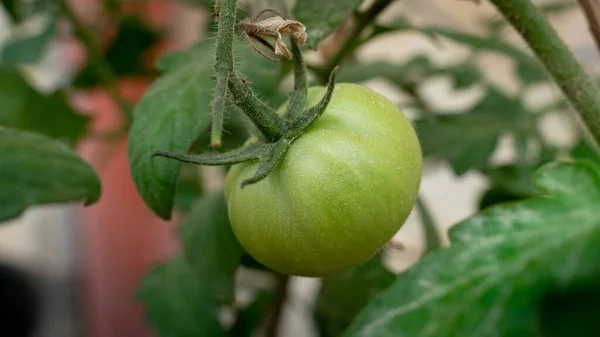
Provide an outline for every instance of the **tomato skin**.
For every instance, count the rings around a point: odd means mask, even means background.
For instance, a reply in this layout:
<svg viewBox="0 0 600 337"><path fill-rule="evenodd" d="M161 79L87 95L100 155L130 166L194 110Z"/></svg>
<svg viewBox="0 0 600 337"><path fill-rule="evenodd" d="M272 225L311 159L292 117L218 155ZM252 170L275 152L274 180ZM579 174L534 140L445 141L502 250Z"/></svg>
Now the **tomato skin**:
<svg viewBox="0 0 600 337"><path fill-rule="evenodd" d="M259 262L280 273L310 277L327 275L365 262L378 252L404 224L415 203L422 175L422 155L417 136L410 122L394 104L381 95L361 85L346 83L336 84L333 96L326 110L319 120L294 141L282 162L265 179L240 189L242 181L253 176L257 168L256 163L244 163L233 166L227 175L225 191L233 231L244 248ZM307 106L315 106L325 93L325 87L310 87Z"/></svg>

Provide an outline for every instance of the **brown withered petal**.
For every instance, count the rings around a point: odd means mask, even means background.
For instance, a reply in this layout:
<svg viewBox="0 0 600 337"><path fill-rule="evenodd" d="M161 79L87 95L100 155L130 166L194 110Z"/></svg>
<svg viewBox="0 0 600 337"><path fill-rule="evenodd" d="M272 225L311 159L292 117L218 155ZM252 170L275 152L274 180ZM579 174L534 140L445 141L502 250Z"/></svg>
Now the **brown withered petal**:
<svg viewBox="0 0 600 337"><path fill-rule="evenodd" d="M287 46L282 38L282 35L289 35L293 37L295 41L301 45L305 45L307 39L306 28L303 24L295 20L289 20L279 17L272 17L252 24L257 28L257 35L269 36L276 39L275 54L291 59L292 56Z"/></svg>

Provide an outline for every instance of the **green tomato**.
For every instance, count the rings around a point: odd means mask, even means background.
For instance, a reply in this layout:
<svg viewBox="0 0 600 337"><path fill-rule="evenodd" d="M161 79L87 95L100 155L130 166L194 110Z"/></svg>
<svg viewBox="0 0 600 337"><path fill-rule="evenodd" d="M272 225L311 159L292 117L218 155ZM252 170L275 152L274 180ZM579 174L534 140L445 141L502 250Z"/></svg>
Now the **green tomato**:
<svg viewBox="0 0 600 337"><path fill-rule="evenodd" d="M410 122L396 106L383 96L361 85L342 83L336 85L332 98L323 115L293 143L280 164L263 181L240 188L242 181L253 176L257 168L256 163L244 163L232 166L227 176L225 190L232 229L241 244L251 256L266 266L280 273L311 277L327 275L362 263L374 256L405 222L414 205L420 184L422 172L422 155L417 136ZM325 93L325 87L311 87L308 93L307 108L316 105Z"/></svg>

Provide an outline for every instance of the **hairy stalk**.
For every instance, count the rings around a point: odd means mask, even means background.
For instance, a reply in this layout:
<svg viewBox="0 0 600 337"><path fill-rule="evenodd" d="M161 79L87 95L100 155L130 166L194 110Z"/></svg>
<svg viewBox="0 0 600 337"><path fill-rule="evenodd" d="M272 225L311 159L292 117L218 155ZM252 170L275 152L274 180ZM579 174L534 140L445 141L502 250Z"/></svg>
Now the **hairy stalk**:
<svg viewBox="0 0 600 337"><path fill-rule="evenodd" d="M163 151L157 151L152 154L152 158L157 156L169 158L186 163L211 166L230 165L236 164L247 161L259 159L261 156L265 155L272 146L273 145L261 144L252 146L244 147L224 153L212 153L196 155L180 154Z"/></svg>
<svg viewBox="0 0 600 337"><path fill-rule="evenodd" d="M294 91L285 113L285 118L295 117L304 110L307 98L308 80L307 82L306 68L300 48L294 39L295 38L290 38L292 49L294 68Z"/></svg>
<svg viewBox="0 0 600 337"><path fill-rule="evenodd" d="M227 96L228 98L228 83L230 74L234 71L233 66L234 61L232 52L233 46L233 38L226 38L230 36L233 37L235 33L235 10L236 6L235 1L230 1L233 12L227 12L228 8L221 8L220 22L218 26L215 57L214 65L216 78L216 86L213 94L212 109L211 146L216 147L220 147L222 138L223 125Z"/></svg>
<svg viewBox="0 0 600 337"><path fill-rule="evenodd" d="M235 32L236 10L237 0L221 0L219 3L219 21L217 37L217 47L215 61L215 67L217 78L217 90L215 94L223 94L223 90L222 86L226 83L234 103L240 107L266 139L272 142L280 138L283 133L284 124L282 119L266 104L259 99L252 91L247 83L239 77L234 68L233 48L233 44ZM221 113L224 112L224 97L216 97L214 102L217 109L222 109ZM218 123L217 130L222 129L222 114L213 121L213 126Z"/></svg>
<svg viewBox="0 0 600 337"><path fill-rule="evenodd" d="M559 37L542 13L528 0L490 0L524 39L544 65L568 99L573 105L595 140L600 143L600 92L593 78L587 75L585 71Z"/></svg>
<svg viewBox="0 0 600 337"><path fill-rule="evenodd" d="M359 43L361 34L368 25L375 20L376 17L391 4L395 0L375 0L369 8L363 12L356 14L356 21L354 26L348 36L339 49L320 72L322 80L324 81L331 71L344 60L344 58L351 54L355 50Z"/></svg>
<svg viewBox="0 0 600 337"><path fill-rule="evenodd" d="M119 91L118 80L110 65L103 56L92 33L87 28L79 19L67 3L67 0L62 0L60 3L61 10L73 27L74 32L84 45L91 63L95 70L98 76L100 81L111 97L118 106L125 118L126 124L124 130L128 128L132 120L132 110L128 103L124 100Z"/></svg>
<svg viewBox="0 0 600 337"><path fill-rule="evenodd" d="M330 72L329 80L327 85L326 92L319 103L313 107L307 110L289 122L288 131L286 137L292 140L299 136L309 127L317 121L319 117L323 114L332 97L335 86L338 67L336 67Z"/></svg>

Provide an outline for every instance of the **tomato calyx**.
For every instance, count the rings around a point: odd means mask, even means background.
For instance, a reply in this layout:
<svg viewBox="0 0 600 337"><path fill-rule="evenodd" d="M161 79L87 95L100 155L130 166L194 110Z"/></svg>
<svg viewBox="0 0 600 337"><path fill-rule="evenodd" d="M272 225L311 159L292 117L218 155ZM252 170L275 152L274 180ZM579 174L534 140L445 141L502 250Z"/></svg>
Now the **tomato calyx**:
<svg viewBox="0 0 600 337"><path fill-rule="evenodd" d="M200 165L215 166L233 165L249 161L257 161L259 165L254 176L241 182L241 188L260 181L273 171L282 160L292 143L308 128L315 123L325 110L332 97L336 80L337 67L331 72L325 93L319 103L313 107L305 109L308 89L306 74L306 68L299 45L291 38L292 51L294 64L294 90L283 116L283 126L278 127L278 137L264 137L246 146L223 153L208 153L196 155L192 154L182 154L163 151L155 151L151 157L163 157L187 163ZM234 94L234 101L247 115L252 114L252 106L245 106L244 99L237 101ZM231 83L229 86L233 93L240 88L236 85ZM258 121L253 121L256 126Z"/></svg>

